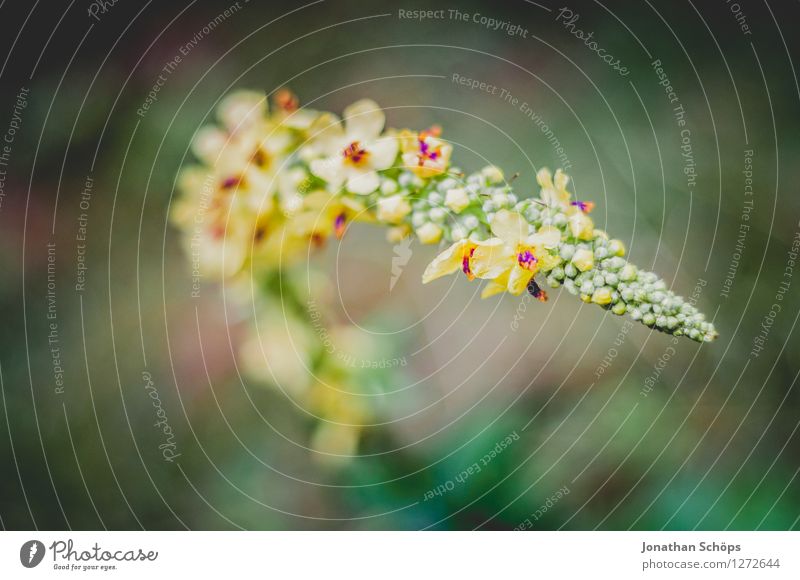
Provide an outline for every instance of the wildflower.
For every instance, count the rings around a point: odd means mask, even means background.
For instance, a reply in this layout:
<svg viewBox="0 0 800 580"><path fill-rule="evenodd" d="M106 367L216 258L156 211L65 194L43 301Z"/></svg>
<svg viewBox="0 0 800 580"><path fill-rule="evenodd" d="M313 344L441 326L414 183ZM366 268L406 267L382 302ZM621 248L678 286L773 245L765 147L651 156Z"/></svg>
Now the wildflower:
<svg viewBox="0 0 800 580"><path fill-rule="evenodd" d="M303 200L303 207L291 221L291 230L294 235L304 236L314 239L323 240L333 234L338 239L342 238L349 222L355 219L366 221L369 219L364 204L348 195L337 195L325 190L317 190L308 194Z"/></svg>
<svg viewBox="0 0 800 580"><path fill-rule="evenodd" d="M258 92L246 90L240 90L232 93L221 100L217 108L217 118L230 133L249 129L262 122L267 115L267 101L266 96Z"/></svg>
<svg viewBox="0 0 800 580"><path fill-rule="evenodd" d="M472 270L471 260L478 245L475 241L467 239L462 239L453 244L437 256L427 267L423 275L422 281L426 284L438 278L454 273L460 269L467 277L471 281L475 276Z"/></svg>
<svg viewBox="0 0 800 580"><path fill-rule="evenodd" d="M368 194L378 189L381 181L377 172L390 168L394 163L398 149L397 137L390 135L381 136L385 121L384 113L372 100L361 100L345 109L344 127L339 121L330 123L315 136L314 148L322 152L327 157L320 159L312 159L310 165L311 172L327 182L333 191L337 191L344 185L350 191L357 194Z"/></svg>
<svg viewBox="0 0 800 580"><path fill-rule="evenodd" d="M286 88L282 88L275 91L272 99L274 111L273 120L282 127L302 131L306 131L311 128L320 113L317 111L300 107L300 103L298 98L293 92Z"/></svg>
<svg viewBox="0 0 800 580"><path fill-rule="evenodd" d="M475 275L480 278L495 279L507 274L507 290L514 295L519 295L524 291L535 274L541 270L547 272L559 264L561 259L549 251L558 246L562 235L556 228L546 227L529 236L529 224L519 213L503 210L496 213L491 223L491 230L495 237L480 245L475 251L472 257L472 263Z"/></svg>
<svg viewBox="0 0 800 580"><path fill-rule="evenodd" d="M229 138L227 133L217 127L211 126L200 128L195 136L191 148L196 157L209 165L213 165L216 161L220 153L227 143Z"/></svg>
<svg viewBox="0 0 800 580"><path fill-rule="evenodd" d="M401 158L405 167L421 178L428 178L443 173L447 169L452 151L452 146L439 138L441 130L437 125L430 129L418 133L406 130L401 132L399 136L402 154Z"/></svg>
<svg viewBox="0 0 800 580"><path fill-rule="evenodd" d="M542 168L537 173L537 181L541 187L540 198L546 205L566 208L571 196L566 187L570 178L559 169L556 172L554 177L548 168Z"/></svg>

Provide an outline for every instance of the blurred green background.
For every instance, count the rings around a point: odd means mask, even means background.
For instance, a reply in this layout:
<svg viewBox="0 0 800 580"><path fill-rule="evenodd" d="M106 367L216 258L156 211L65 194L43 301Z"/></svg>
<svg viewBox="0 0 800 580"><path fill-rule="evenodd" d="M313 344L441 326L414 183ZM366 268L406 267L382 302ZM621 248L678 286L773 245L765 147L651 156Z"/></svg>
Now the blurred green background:
<svg viewBox="0 0 800 580"><path fill-rule="evenodd" d="M788 30L798 17L796 3L716 2L625 3L459 2L467 20L451 17L450 3L326 1L309 4L238 2L145 3L123 0L101 12L89 3L3 6L1 133L19 117L6 164L0 209L2 342L0 519L6 529L419 529L797 529L800 515L797 361L798 272L787 269L798 230L798 38ZM555 290L546 306L510 296L480 301L478 286L459 278L422 287L420 274L437 249L417 246L391 292L393 246L367 224L351 228L341 245L332 244L313 261L331 276L317 288L382 358L406 357L404 367L364 373L381 391L379 425L366 428L357 460L337 467L321 464L306 447L313 422L280 392L241 373L238 351L248 320L210 280L198 299L191 299L191 266L166 218L178 170L189 161L188 144L222 95L237 87L268 91L287 85L314 108L336 111L365 96L386 107L389 126L423 128L440 123L460 166L471 171L491 162L514 174L519 195L533 195L535 170L565 163L552 141L563 147L578 198L596 201L595 222L627 243L632 261L661 273L679 294L693 295L721 333L715 344L678 343ZM179 460L165 462L143 371L149 371L174 434ZM80 214L86 213L85 288L77 291ZM614 71L573 32L580 28L629 72ZM399 10L445 10L444 17L421 21L400 17ZM753 343L775 303L783 308L767 324L765 348L756 356ZM454 74L498 87L502 96L453 82ZM671 103L652 63L659 59L678 100ZM744 194L747 150L752 150L753 196ZM487 25L480 16L519 27L514 35ZM151 106L138 114L161 74L164 79ZM673 108L681 104L687 125L679 128ZM56 383L54 356L63 370L63 391ZM88 176L92 180L88 206L80 206ZM775 299L782 281L791 285L781 301Z"/></svg>

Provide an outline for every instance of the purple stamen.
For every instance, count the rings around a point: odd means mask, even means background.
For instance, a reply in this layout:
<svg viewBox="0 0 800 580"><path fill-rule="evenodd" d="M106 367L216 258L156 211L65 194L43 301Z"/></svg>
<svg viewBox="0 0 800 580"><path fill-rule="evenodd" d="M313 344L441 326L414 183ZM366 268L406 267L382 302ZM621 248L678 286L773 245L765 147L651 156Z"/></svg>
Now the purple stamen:
<svg viewBox="0 0 800 580"><path fill-rule="evenodd" d="M523 268L530 270L533 270L535 266L538 262L538 260L529 249L519 253L517 256L519 265Z"/></svg>
<svg viewBox="0 0 800 580"><path fill-rule="evenodd" d="M590 212L594 207L594 203L592 202L576 201L572 201L570 205L577 207L581 212L586 213Z"/></svg>

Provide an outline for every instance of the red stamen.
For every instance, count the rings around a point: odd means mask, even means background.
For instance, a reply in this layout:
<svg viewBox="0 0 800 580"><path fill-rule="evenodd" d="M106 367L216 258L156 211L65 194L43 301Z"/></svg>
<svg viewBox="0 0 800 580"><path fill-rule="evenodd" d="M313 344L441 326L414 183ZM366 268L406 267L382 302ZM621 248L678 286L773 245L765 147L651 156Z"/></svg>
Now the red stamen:
<svg viewBox="0 0 800 580"><path fill-rule="evenodd" d="M465 250L463 254L462 261L462 270L470 281L474 279L475 277L471 270L470 263L471 258L474 253L475 248L470 248L468 252Z"/></svg>

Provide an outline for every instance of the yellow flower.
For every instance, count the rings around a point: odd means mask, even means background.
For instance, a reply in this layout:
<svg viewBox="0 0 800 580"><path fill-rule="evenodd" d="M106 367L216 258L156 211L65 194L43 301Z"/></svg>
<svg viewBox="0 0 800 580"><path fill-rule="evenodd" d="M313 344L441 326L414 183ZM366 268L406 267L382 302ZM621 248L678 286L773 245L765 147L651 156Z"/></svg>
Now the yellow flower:
<svg viewBox="0 0 800 580"><path fill-rule="evenodd" d="M310 237L314 241L321 242L333 233L340 240L344 234L348 222L357 219L361 221L370 221L365 206L358 200L346 195L337 195L325 190L316 190L304 197L301 210L290 219L289 226L294 235Z"/></svg>
<svg viewBox="0 0 800 580"><path fill-rule="evenodd" d="M436 279L453 273L461 269L470 280L475 277L471 269L471 259L475 250L480 242L467 239L463 239L454 243L440 254L427 266L422 279L423 283L428 283Z"/></svg>
<svg viewBox="0 0 800 580"><path fill-rule="evenodd" d="M394 163L398 150L397 138L393 135L381 136L385 121L385 115L375 102L366 99L357 102L345 109L344 125L332 115L325 116L326 126L318 131L311 146L311 151L318 151L326 157L311 160L310 165L311 172L328 183L331 190L337 192L344 186L351 192L364 195L372 193L380 186L380 180L377 172L390 168Z"/></svg>
<svg viewBox="0 0 800 580"><path fill-rule="evenodd" d="M452 146L439 138L441 130L437 125L430 129L418 133L406 130L402 131L399 136L402 153L402 159L404 166L421 178L428 178L446 171L452 151Z"/></svg>
<svg viewBox="0 0 800 580"><path fill-rule="evenodd" d="M541 187L540 197L544 203L550 206L559 206L566 209L569 205L571 195L566 188L570 178L559 168L556 172L554 177L548 168L541 168L537 174L537 181Z"/></svg>
<svg viewBox="0 0 800 580"><path fill-rule="evenodd" d="M505 279L507 291L517 296L525 291L530 281L537 272L551 270L560 263L561 258L549 251L559 245L561 235L558 229L551 227L546 227L531 235L528 222L518 213L505 210L501 210L495 214L491 224L492 233L496 236L478 245L472 256L471 267L476 277L493 280L497 283Z"/></svg>
<svg viewBox="0 0 800 580"><path fill-rule="evenodd" d="M217 117L227 130L231 133L251 128L263 120L267 113L267 100L265 95L256 91L240 90L229 94L222 99L217 108Z"/></svg>
<svg viewBox="0 0 800 580"><path fill-rule="evenodd" d="M303 132L308 131L320 114L319 112L311 109L301 108L298 97L291 91L285 88L280 88L274 94L272 100L275 111L272 116L272 120L281 126Z"/></svg>

